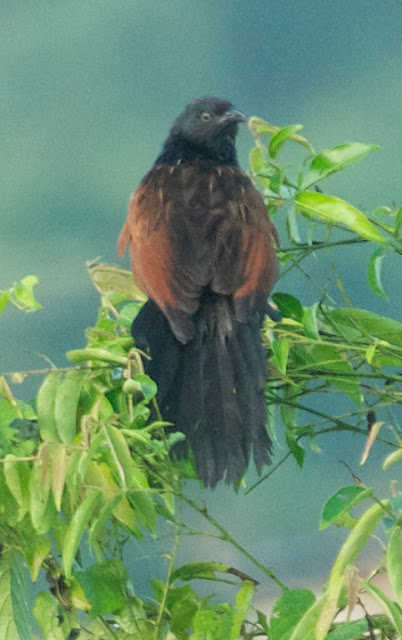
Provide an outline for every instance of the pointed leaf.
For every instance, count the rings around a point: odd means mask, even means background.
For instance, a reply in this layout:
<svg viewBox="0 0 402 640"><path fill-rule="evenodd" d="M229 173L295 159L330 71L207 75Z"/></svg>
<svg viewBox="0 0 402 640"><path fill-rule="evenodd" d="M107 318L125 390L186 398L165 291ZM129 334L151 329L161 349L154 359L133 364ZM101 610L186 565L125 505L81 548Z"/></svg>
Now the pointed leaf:
<svg viewBox="0 0 402 640"><path fill-rule="evenodd" d="M92 618L110 613L119 609L123 606L126 600L126 585L128 577L126 568L122 564L120 560L114 559L107 559L102 562L94 564L83 571L74 572L74 575L83 589L86 597L92 606L90 616Z"/></svg>
<svg viewBox="0 0 402 640"><path fill-rule="evenodd" d="M18 520L21 521L29 509L30 503L29 487L30 471L29 466L24 462L17 462L15 456L9 453L5 458L4 467L4 472L6 483L10 491L18 503L19 509Z"/></svg>
<svg viewBox="0 0 402 640"><path fill-rule="evenodd" d="M335 196L331 196L316 192L301 192L296 196L295 201L298 207L306 213L314 217L317 217L329 223L339 223L343 224L358 235L369 241L383 244L386 242L383 236L362 212L349 203Z"/></svg>
<svg viewBox="0 0 402 640"><path fill-rule="evenodd" d="M360 465L364 465L368 458L371 450L376 440L381 428L385 423L382 421L375 421L370 427L370 431L365 444L361 457L360 461Z"/></svg>
<svg viewBox="0 0 402 640"><path fill-rule="evenodd" d="M336 615L338 606L338 600L345 581L345 570L349 565L353 565L373 533L375 528L385 513L384 506L380 503L375 503L364 513L353 528L346 541L343 545L333 565L328 584L327 589L324 595L323 608L318 619L316 629L316 640L324 640Z"/></svg>
<svg viewBox="0 0 402 640"><path fill-rule="evenodd" d="M11 574L14 557L14 553L4 551L0 559L0 638L3 640L20 640L20 638L15 622L11 594Z"/></svg>
<svg viewBox="0 0 402 640"><path fill-rule="evenodd" d="M236 606L233 618L230 636L230 640L238 640L241 636L241 632L244 620L251 606L251 602L255 591L255 584L248 580L244 580L240 589L236 596Z"/></svg>
<svg viewBox="0 0 402 640"><path fill-rule="evenodd" d="M34 537L24 551L24 558L30 572L32 582L36 582L43 562L49 554L51 549L51 542L49 538L44 536Z"/></svg>
<svg viewBox="0 0 402 640"><path fill-rule="evenodd" d="M193 628L194 632L190 640L213 640L228 639L232 640L231 635L231 631L233 620L233 607L226 602L221 604L212 604L203 607L196 612L193 622Z"/></svg>
<svg viewBox="0 0 402 640"><path fill-rule="evenodd" d="M313 158L310 168L307 173L303 178L301 188L306 189L318 181L357 162L368 154L368 153L381 150L381 146L356 142L347 143L325 150Z"/></svg>
<svg viewBox="0 0 402 640"><path fill-rule="evenodd" d="M276 292L278 293L273 294L272 298L275 303L278 307L279 313L283 316L296 320L298 322L302 322L304 312L303 307L301 303L297 298L290 294L281 292Z"/></svg>
<svg viewBox="0 0 402 640"><path fill-rule="evenodd" d="M32 524L38 533L43 534L49 530L54 510L54 506L49 499L51 480L50 468L42 461L38 460L33 466L30 477L29 487L30 493L30 511Z"/></svg>
<svg viewBox="0 0 402 640"><path fill-rule="evenodd" d="M396 214L395 231L395 236L397 240L401 241L402 239L402 207L400 207L397 212Z"/></svg>
<svg viewBox="0 0 402 640"><path fill-rule="evenodd" d="M85 371L69 371L65 376L58 386L56 395L55 408L55 416L58 433L62 441L66 444L70 444L75 440L77 429L77 412L79 399L83 385L88 375Z"/></svg>
<svg viewBox="0 0 402 640"><path fill-rule="evenodd" d="M397 632L399 637L402 637L402 612L394 602L393 603L384 592L376 586L371 583L362 580L362 584L366 590L374 599L379 605L394 627Z"/></svg>
<svg viewBox="0 0 402 640"><path fill-rule="evenodd" d="M382 248L378 248L372 255L369 262L367 272L367 277L369 285L373 292L387 300L389 299L383 288L381 280L381 269L382 263L384 256L384 252Z"/></svg>
<svg viewBox="0 0 402 640"><path fill-rule="evenodd" d="M401 460L402 460L402 448L400 448L388 455L384 461L382 468L385 470L389 469L392 465Z"/></svg>
<svg viewBox="0 0 402 640"><path fill-rule="evenodd" d="M285 127L281 129L272 137L268 147L269 156L275 159L280 149L283 145L288 139L292 139L292 136L303 128L303 125L299 124L293 124Z"/></svg>
<svg viewBox="0 0 402 640"><path fill-rule="evenodd" d="M270 640L288 640L296 626L300 621L308 609L312 606L315 601L315 596L311 591L304 589L293 589L284 591L284 592L275 603L270 620Z"/></svg>
<svg viewBox="0 0 402 640"><path fill-rule="evenodd" d="M91 492L85 497L83 501L75 512L69 525L65 538L62 556L63 568L67 578L70 577L73 562L84 532L88 524L101 500L102 496L101 492Z"/></svg>
<svg viewBox="0 0 402 640"><path fill-rule="evenodd" d="M306 336L312 339L316 340L320 340L320 337L318 329L317 317L318 303L315 303L311 306L306 308L303 315L302 322L305 330Z"/></svg>
<svg viewBox="0 0 402 640"><path fill-rule="evenodd" d="M14 552L11 570L11 580L10 584L11 590L11 598L13 615L20 640L32 640L32 628L30 612L31 610L28 598L28 591L27 570L21 555Z"/></svg>
<svg viewBox="0 0 402 640"><path fill-rule="evenodd" d="M221 572L226 573L230 567L225 564L217 562L193 562L182 565L172 572L170 581L172 585L177 580L182 580L187 581L196 579L217 580L216 572Z"/></svg>
<svg viewBox="0 0 402 640"><path fill-rule="evenodd" d="M69 630L63 628L65 625L65 616L61 616L61 606L53 595L48 592L41 592L36 599L33 611L35 618L46 640L66 640L66 636L69 634Z"/></svg>
<svg viewBox="0 0 402 640"><path fill-rule="evenodd" d="M65 445L61 444L57 444L53 449L52 464L52 472L51 485L56 508L59 512L61 509L61 504L65 483L67 468L67 449Z"/></svg>
<svg viewBox="0 0 402 640"><path fill-rule="evenodd" d="M340 489L328 499L323 508L320 525L319 526L320 530L322 530L333 524L340 526L344 524L344 517L351 508L359 503L363 500L373 495L373 489L354 485L350 485Z"/></svg>
<svg viewBox="0 0 402 640"><path fill-rule="evenodd" d="M316 640L316 633L315 633L317 621L321 613L324 603L324 596L319 597L305 613L297 624L288 640Z"/></svg>
<svg viewBox="0 0 402 640"><path fill-rule="evenodd" d="M42 440L46 442L58 442L60 439L56 424L55 411L56 397L58 386L62 377L60 373L56 372L51 372L45 378L38 392L36 400L36 404L40 433Z"/></svg>
<svg viewBox="0 0 402 640"><path fill-rule="evenodd" d="M392 529L387 549L387 564L388 576L392 586L398 604L402 607L402 526L397 524Z"/></svg>
<svg viewBox="0 0 402 640"><path fill-rule="evenodd" d="M358 637L360 638L364 633L368 631L368 625L367 620L364 618L359 620L355 620L351 622L343 622L335 626L335 629L328 634L327 640L354 640Z"/></svg>
<svg viewBox="0 0 402 640"><path fill-rule="evenodd" d="M33 288L37 285L39 281L37 277L33 275L30 275L23 278L20 282L14 285L13 292L14 304L26 312L32 312L43 307L35 298Z"/></svg>

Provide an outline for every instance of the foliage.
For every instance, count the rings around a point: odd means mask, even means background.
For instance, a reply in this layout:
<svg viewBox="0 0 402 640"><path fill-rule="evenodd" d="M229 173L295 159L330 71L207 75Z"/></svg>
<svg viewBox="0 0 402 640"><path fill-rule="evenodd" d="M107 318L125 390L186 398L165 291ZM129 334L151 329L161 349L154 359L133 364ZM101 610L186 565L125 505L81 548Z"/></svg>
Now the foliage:
<svg viewBox="0 0 402 640"><path fill-rule="evenodd" d="M0 636L6 640L27 640L33 636L34 617L45 640L102 639L236 640L259 637L271 640L346 640L368 637L397 638L402 636L402 495L394 483L390 497L378 497L374 487L365 487L355 475L353 484L341 488L324 504L320 528L345 527L348 533L330 571L328 581L318 598L308 589L288 589L275 572L249 553L206 509L187 494L184 480L196 477L192 464L172 461L168 452L178 437L158 412L155 383L144 374L140 353L133 344L128 330L144 298L128 272L109 265L90 263L88 268L101 299L97 323L87 331L87 346L66 353L73 366L45 371L5 373L0 379ZM377 439L390 447L383 469L402 464L402 435L392 412L401 401L402 324L351 305L336 270L333 277L345 301L338 307L327 291L311 306L280 290L272 296L283 318L277 322L267 319L263 332L271 374L266 390L271 434L275 435L276 406L285 428L287 451L257 483L245 488L247 493L266 480L292 455L302 468L305 451L301 443L307 440L318 451L316 438L335 431L349 431L365 437L361 461L364 465ZM401 254L402 211L383 206L367 215L339 197L324 194L315 184L378 149L375 145L347 143L316 154L296 124L280 129L254 117L249 124L257 143L249 156L252 173L260 187L270 216L286 220L287 240L278 251L283 273L302 268L301 263L318 252L331 260L331 248L365 243L373 249L367 267L368 286L379 296L386 297L381 281L382 259L389 253ZM181 514L183 504L198 513L215 530L213 535L231 545L281 590L270 616L253 608L252 600L259 583L252 577L214 560L175 566L182 533L192 533ZM129 539L141 540L146 532L156 536L161 521L168 522L176 530L165 580L152 579L153 601L142 600L132 587L121 554ZM10 302L28 312L40 307L32 294L36 279L29 276L0 294L0 313ZM374 531L383 538L384 558L368 577L361 578L354 566ZM192 584L194 580L231 582L237 591L232 603L216 603L212 596L201 598ZM27 374L46 373L34 403L28 404L15 397L8 382L21 383ZM276 160L285 142L300 144L308 155L299 167L283 167ZM44 574L50 587L37 595L32 613L28 601L28 581L36 582ZM345 415L326 411L327 401L332 396L352 407ZM393 595L386 595L372 580L378 572L387 572ZM371 594L382 613L372 615L361 602L363 593ZM361 618L351 621L350 614L359 605ZM339 621L339 612L347 611L346 621Z"/></svg>

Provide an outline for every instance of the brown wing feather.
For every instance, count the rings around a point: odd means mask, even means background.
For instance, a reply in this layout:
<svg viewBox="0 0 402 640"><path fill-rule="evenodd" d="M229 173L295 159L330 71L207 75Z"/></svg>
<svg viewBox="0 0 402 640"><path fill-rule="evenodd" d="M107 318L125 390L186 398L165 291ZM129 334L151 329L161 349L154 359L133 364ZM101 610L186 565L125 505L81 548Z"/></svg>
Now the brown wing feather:
<svg viewBox="0 0 402 640"><path fill-rule="evenodd" d="M191 317L198 308L203 289L208 286L217 293L234 296L237 320L247 321L252 311L258 308L276 279L276 260L273 246L276 232L267 218L263 201L247 176L238 169L227 167L210 168L194 165L185 164L170 166L156 166L147 175L130 200L128 216L118 241L118 252L122 253L129 242L133 273L139 286L154 300L167 316L177 338L185 343L192 338L194 328Z"/></svg>

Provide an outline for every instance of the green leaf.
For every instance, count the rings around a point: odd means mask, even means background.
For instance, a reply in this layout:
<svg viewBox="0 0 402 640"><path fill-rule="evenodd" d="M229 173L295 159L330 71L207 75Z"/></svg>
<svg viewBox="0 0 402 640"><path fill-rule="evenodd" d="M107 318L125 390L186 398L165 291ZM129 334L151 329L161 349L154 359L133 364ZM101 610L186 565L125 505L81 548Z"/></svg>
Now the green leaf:
<svg viewBox="0 0 402 640"><path fill-rule="evenodd" d="M226 573L230 567L225 564L217 562L191 562L181 566L172 572L170 582L172 584L177 580L189 581L194 579L217 580L216 572L221 572Z"/></svg>
<svg viewBox="0 0 402 640"><path fill-rule="evenodd" d="M32 636L32 628L30 612L30 604L28 598L28 591L27 572L22 556L18 553L12 553L11 580L10 584L11 590L11 598L13 615L18 634L20 640L31 640Z"/></svg>
<svg viewBox="0 0 402 640"><path fill-rule="evenodd" d="M315 303L311 306L306 308L303 315L302 322L305 330L306 336L312 339L316 340L320 340L320 338L317 321L317 315L318 303Z"/></svg>
<svg viewBox="0 0 402 640"><path fill-rule="evenodd" d="M362 584L366 590L374 599L379 605L394 627L399 637L402 637L402 615L401 611L395 603L391 601L385 593L376 586L368 582L361 580Z"/></svg>
<svg viewBox="0 0 402 640"><path fill-rule="evenodd" d="M191 626L195 615L201 605L201 600L195 591L188 585L169 589L166 602L171 618L171 630L179 639L188 637L185 633Z"/></svg>
<svg viewBox="0 0 402 640"><path fill-rule="evenodd" d="M382 248L378 248L372 255L369 262L367 272L367 277L369 285L373 292L380 296L386 300L388 300L388 297L384 291L381 280L381 271L382 261L384 257L384 251Z"/></svg>
<svg viewBox="0 0 402 640"><path fill-rule="evenodd" d="M308 373L312 376L325 377L326 373L335 375L328 375L327 382L333 385L343 393L346 394L360 407L362 398L359 379L344 354L335 347L327 343L319 341L306 345L299 344L292 347L293 364L298 366L295 370L295 375L299 372L304 374ZM342 374L346 374L343 378Z"/></svg>
<svg viewBox="0 0 402 640"><path fill-rule="evenodd" d="M124 488L131 485L131 479L134 463L126 439L119 429L110 425L106 425L105 429L108 439L108 444L112 452L113 463L117 468L121 483L119 484Z"/></svg>
<svg viewBox="0 0 402 640"><path fill-rule="evenodd" d="M304 614L295 627L289 639L290 640L317 640L315 631L317 622L322 611L324 603L324 595L317 599Z"/></svg>
<svg viewBox="0 0 402 640"><path fill-rule="evenodd" d="M23 278L20 283L16 283L13 288L13 300L14 304L26 312L31 312L43 307L35 298L33 288L37 285L39 281L37 277L33 275L30 275Z"/></svg>
<svg viewBox="0 0 402 640"><path fill-rule="evenodd" d="M88 542L89 540L89 545L96 548L98 544L98 539L101 535L107 521L111 518L114 511L121 500L123 496L121 494L117 494L110 499L106 500L103 505L99 512L97 517L92 523L90 527Z"/></svg>
<svg viewBox="0 0 402 640"><path fill-rule="evenodd" d="M127 599L126 591L128 575L126 569L120 560L114 559L109 559L99 563L95 564L91 566L84 571L75 571L74 576L78 581L82 587L85 595L91 605L90 617L93 618L114 612L122 607Z"/></svg>
<svg viewBox="0 0 402 640"><path fill-rule="evenodd" d="M392 529L388 544L386 557L387 561L387 566L388 576L392 586L398 604L402 607L402 526L397 524Z"/></svg>
<svg viewBox="0 0 402 640"><path fill-rule="evenodd" d="M368 622L364 617L363 619L357 620L350 622L344 622L337 624L335 629L328 634L326 640L354 640L358 637L362 636L366 632L368 631Z"/></svg>
<svg viewBox="0 0 402 640"><path fill-rule="evenodd" d="M41 592L36 599L33 611L35 618L46 640L66 640L66 636L68 637L69 630L66 634L64 632L61 611L61 607L56 599L48 592Z"/></svg>
<svg viewBox="0 0 402 640"><path fill-rule="evenodd" d="M61 439L64 444L72 444L76 436L77 428L77 413L79 400L82 388L88 374L84 371L68 371L58 386L57 389L55 404L55 416L58 433Z"/></svg>
<svg viewBox="0 0 402 640"><path fill-rule="evenodd" d="M340 489L328 499L323 508L319 529L322 530L333 524L340 526L349 526L351 519L348 515L349 510L363 500L373 495L373 489L355 485L351 485Z"/></svg>
<svg viewBox="0 0 402 640"><path fill-rule="evenodd" d="M36 582L43 562L50 552L51 548L51 543L50 538L43 536L36 536L30 540L30 544L24 549L24 558L30 572L32 582Z"/></svg>
<svg viewBox="0 0 402 640"><path fill-rule="evenodd" d="M92 460L88 466L88 470L86 476L86 481L95 486L104 494L109 497L113 497L120 494L120 498L113 509L113 516L123 525L137 538L141 538L141 532L138 526L137 521L138 512L132 507L128 499L121 490L113 478L111 470L107 464L103 462L99 464Z"/></svg>
<svg viewBox="0 0 402 640"><path fill-rule="evenodd" d="M402 207L400 207L397 212L396 214L395 231L395 236L398 241L402 241Z"/></svg>
<svg viewBox="0 0 402 640"><path fill-rule="evenodd" d="M272 137L268 147L268 151L271 158L275 159L279 151L283 145L288 139L292 139L292 136L303 128L303 125L299 124L293 124L285 127L281 129Z"/></svg>
<svg viewBox="0 0 402 640"><path fill-rule="evenodd" d="M49 530L55 511L54 506L49 498L51 482L51 477L48 454L46 454L42 459L35 462L32 468L29 485L30 497L30 511L32 524L38 533L43 534Z"/></svg>
<svg viewBox="0 0 402 640"><path fill-rule="evenodd" d="M281 292L276 292L278 293L273 294L272 298L278 308L280 314L285 317L293 319L301 323L303 318L304 311L303 306L297 298L290 294Z"/></svg>
<svg viewBox="0 0 402 640"><path fill-rule="evenodd" d="M324 640L326 637L337 611L338 605L338 600L345 581L345 571L348 565L353 565L369 539L378 523L384 515L384 506L380 503L375 503L362 515L353 528L346 541L343 545L333 565L330 576L327 589L324 595L323 607L318 620L316 628L316 640Z"/></svg>
<svg viewBox="0 0 402 640"><path fill-rule="evenodd" d="M251 602L255 591L255 584L248 580L244 580L241 587L236 596L236 604L230 636L230 640L238 640L240 636L245 617L251 606Z"/></svg>
<svg viewBox="0 0 402 640"><path fill-rule="evenodd" d="M24 462L17 462L15 456L9 453L4 459L4 473L7 486L17 502L19 507L18 521L21 521L29 509L30 503L29 485L30 473L29 466Z"/></svg>
<svg viewBox="0 0 402 640"><path fill-rule="evenodd" d="M384 461L382 466L383 470L387 470L388 469L394 464L402 460L402 448L401 448L394 451L387 456Z"/></svg>
<svg viewBox="0 0 402 640"><path fill-rule="evenodd" d="M295 211L293 207L288 207L287 212L286 219L286 223L287 231L290 241L296 244L301 243L301 239L298 226L297 219Z"/></svg>
<svg viewBox="0 0 402 640"><path fill-rule="evenodd" d="M82 537L87 526L102 498L101 492L90 492L84 499L74 514L69 525L65 538L63 549L62 558L63 567L66 577L69 578L71 574L72 565Z"/></svg>
<svg viewBox="0 0 402 640"><path fill-rule="evenodd" d="M229 604L223 603L221 604L212 604L199 609L194 616L193 627L194 632L189 640L219 640L228 639L232 640L231 631L233 620L233 607Z"/></svg>
<svg viewBox="0 0 402 640"><path fill-rule="evenodd" d="M281 417L285 427L285 434L286 442L290 451L291 452L300 468L303 468L305 453L304 449L299 444L299 435L297 432L297 425L298 407L293 405L297 403L297 396L294 388L287 387L284 392L284 401L280 406ZM286 404L287 396L291 395L292 404Z"/></svg>
<svg viewBox="0 0 402 640"><path fill-rule="evenodd" d="M61 509L61 503L65 484L67 469L67 450L66 445L57 443L53 448L52 465L52 472L51 485L56 508L59 512Z"/></svg>
<svg viewBox="0 0 402 640"><path fill-rule="evenodd" d="M3 552L3 553L0 559L0 638L3 640L20 640L20 638L15 621L13 609L13 603L11 595L11 576L15 553L11 552Z"/></svg>
<svg viewBox="0 0 402 640"><path fill-rule="evenodd" d="M275 603L271 616L270 623L270 640L288 640L296 626L315 601L315 596L311 591L304 589L285 590Z"/></svg>
<svg viewBox="0 0 402 640"><path fill-rule="evenodd" d="M345 308L340 307L335 309L325 308L325 314L329 319L333 319L335 324L340 326L340 328L348 340L354 340L365 337L377 338L402 347L402 324L390 318L373 313L369 311L349 307Z"/></svg>
<svg viewBox="0 0 402 640"><path fill-rule="evenodd" d="M2 313L6 306L10 303L10 299L11 295L10 291L6 291L0 290L0 314Z"/></svg>
<svg viewBox="0 0 402 640"><path fill-rule="evenodd" d="M55 412L56 398L57 391L62 375L58 372L51 372L45 378L38 392L36 400L36 406L38 418L40 433L42 440L46 442L59 442L59 435L56 424Z"/></svg>
<svg viewBox="0 0 402 640"><path fill-rule="evenodd" d="M302 180L301 188L305 189L322 179L349 166L354 164L364 157L369 153L381 150L381 146L356 142L347 143L325 150L313 158L309 169Z"/></svg>
<svg viewBox="0 0 402 640"><path fill-rule="evenodd" d="M156 396L158 389L156 383L148 376L144 374L136 374L133 378L133 380L140 383L142 392L144 396L145 402L148 403Z"/></svg>
<svg viewBox="0 0 402 640"><path fill-rule="evenodd" d="M282 374L286 374L287 365L289 352L289 343L286 339L282 338L279 340L274 340L270 343L270 347L273 353L273 355L270 360L271 364L275 366Z"/></svg>
<svg viewBox="0 0 402 640"><path fill-rule="evenodd" d="M267 166L267 162L264 156L262 149L258 146L255 146L251 151L249 155L249 162L251 170L255 174L259 174L261 170Z"/></svg>
<svg viewBox="0 0 402 640"><path fill-rule="evenodd" d="M270 136L275 136L281 129L277 126L273 125L258 117L254 116L248 120L248 126L250 130L254 136L262 134L266 134ZM308 149L311 153L315 153L312 147L306 138L296 133L293 133L288 137L293 141Z"/></svg>
<svg viewBox="0 0 402 640"><path fill-rule="evenodd" d="M66 357L72 362L78 364L93 360L97 360L118 365L125 367L128 363L128 357L117 354L104 348L94 348L88 347L88 348L66 351ZM74 373L82 373L80 372L71 372Z"/></svg>
<svg viewBox="0 0 402 640"><path fill-rule="evenodd" d="M323 220L328 223L336 224L340 223L343 224L355 233L368 241L384 244L386 241L382 235L363 213L349 203L335 196L331 196L316 192L301 192L296 196L295 201L298 207L307 214Z"/></svg>

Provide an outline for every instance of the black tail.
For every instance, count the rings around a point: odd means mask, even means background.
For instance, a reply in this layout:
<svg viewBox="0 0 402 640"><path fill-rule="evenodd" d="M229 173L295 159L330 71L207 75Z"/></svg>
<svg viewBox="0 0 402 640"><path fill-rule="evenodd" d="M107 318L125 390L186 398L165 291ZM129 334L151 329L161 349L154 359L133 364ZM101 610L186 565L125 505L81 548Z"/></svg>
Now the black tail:
<svg viewBox="0 0 402 640"><path fill-rule="evenodd" d="M259 474L263 465L270 462L271 442L266 430L266 410L264 394L264 384L266 377L266 364L260 337L260 324L257 317L247 324L236 322L228 298L209 294L194 317L196 328L196 337L184 345L176 339L166 318L153 301L149 300L142 309L133 324L132 333L137 347L150 353L152 360L144 362L147 374L158 384L158 402L163 418L171 422L186 435L186 442L176 445L175 452L180 456L186 455L189 445L194 453L197 472L205 485L213 487L225 476L226 483L233 483L240 479L247 467L252 453Z"/></svg>

